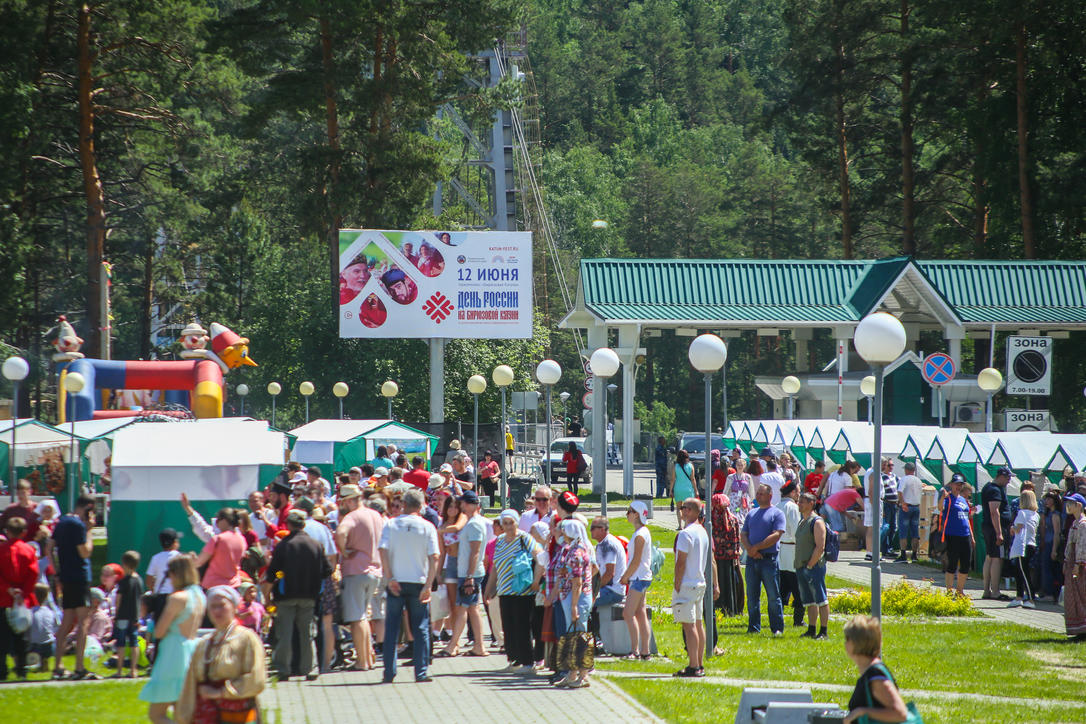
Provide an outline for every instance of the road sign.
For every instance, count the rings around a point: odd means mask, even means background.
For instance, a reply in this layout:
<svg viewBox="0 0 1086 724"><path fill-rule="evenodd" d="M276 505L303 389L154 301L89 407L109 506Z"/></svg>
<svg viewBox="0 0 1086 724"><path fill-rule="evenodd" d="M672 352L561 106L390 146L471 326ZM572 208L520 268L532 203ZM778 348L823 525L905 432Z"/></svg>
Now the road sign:
<svg viewBox="0 0 1086 724"><path fill-rule="evenodd" d="M593 383L594 377L586 377L584 380L584 386L587 391L591 392L593 389Z"/></svg>
<svg viewBox="0 0 1086 724"><path fill-rule="evenodd" d="M1005 427L1007 431L1048 431L1050 427L1048 410L1009 410L1005 412L1006 418Z"/></svg>
<svg viewBox="0 0 1086 724"><path fill-rule="evenodd" d="M592 409L593 401L593 393L590 391L585 393L582 399L582 402L585 409Z"/></svg>
<svg viewBox="0 0 1086 724"><path fill-rule="evenodd" d="M581 359L584 372L586 376L592 376L592 371L590 361L587 357L582 357Z"/></svg>
<svg viewBox="0 0 1086 724"><path fill-rule="evenodd" d="M954 377L957 370L953 359L945 353L937 352L929 355L923 360L922 375L925 381L934 386L941 386L950 382Z"/></svg>
<svg viewBox="0 0 1086 724"><path fill-rule="evenodd" d="M1051 375L1053 340L1049 337L1026 337L1012 336L1007 338L1007 380L1006 393L1014 395L1038 395L1043 396L1051 394Z"/></svg>

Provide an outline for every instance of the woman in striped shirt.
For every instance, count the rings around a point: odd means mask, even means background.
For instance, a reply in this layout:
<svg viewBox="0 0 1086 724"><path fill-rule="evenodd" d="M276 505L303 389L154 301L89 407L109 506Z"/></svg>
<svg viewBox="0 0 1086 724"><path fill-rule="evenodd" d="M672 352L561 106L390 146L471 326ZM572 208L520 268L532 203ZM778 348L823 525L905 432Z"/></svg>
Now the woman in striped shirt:
<svg viewBox="0 0 1086 724"><path fill-rule="evenodd" d="M503 534L497 538L494 548L492 567L484 597L488 601L497 595L502 620L508 665L504 671L509 673L534 674L532 648L531 619L535 598L543 573L543 567L537 559L543 552L542 548L530 535L518 529L519 514L512 510L506 510L501 513L500 518ZM530 578L526 566L531 568Z"/></svg>

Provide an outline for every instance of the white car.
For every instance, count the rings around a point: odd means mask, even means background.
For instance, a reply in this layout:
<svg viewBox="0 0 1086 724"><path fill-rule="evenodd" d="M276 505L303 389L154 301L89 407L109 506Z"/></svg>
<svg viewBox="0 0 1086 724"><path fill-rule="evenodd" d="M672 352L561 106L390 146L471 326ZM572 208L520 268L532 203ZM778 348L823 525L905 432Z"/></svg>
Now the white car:
<svg viewBox="0 0 1086 724"><path fill-rule="evenodd" d="M586 451L587 438L581 437L562 437L552 441L550 451L545 462L541 459L541 469L544 464L550 466L549 481L553 484L560 481L564 483L567 479L566 466L562 461L564 453L568 451L570 442L575 443L577 447L583 454L587 467L582 476L582 482L590 485L592 478L593 462L591 457Z"/></svg>

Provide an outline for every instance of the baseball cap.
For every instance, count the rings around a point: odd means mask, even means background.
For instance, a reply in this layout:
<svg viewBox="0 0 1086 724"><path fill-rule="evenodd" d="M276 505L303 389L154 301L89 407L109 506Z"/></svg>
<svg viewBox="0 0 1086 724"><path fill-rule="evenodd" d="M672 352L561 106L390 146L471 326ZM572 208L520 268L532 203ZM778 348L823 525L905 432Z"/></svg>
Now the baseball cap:
<svg viewBox="0 0 1086 724"><path fill-rule="evenodd" d="M759 454L759 457L773 457L773 451L768 447L763 448Z"/></svg>
<svg viewBox="0 0 1086 724"><path fill-rule="evenodd" d="M160 531L159 536L159 540L162 547L166 547L171 545L178 540L183 536L179 532L172 528L165 528Z"/></svg>
<svg viewBox="0 0 1086 724"><path fill-rule="evenodd" d="M289 482L292 483L307 482L307 475L303 472L299 471L294 473Z"/></svg>
<svg viewBox="0 0 1086 724"><path fill-rule="evenodd" d="M1076 493L1065 496L1064 500L1065 502L1070 501L1075 502L1082 506L1086 509L1086 498L1080 494Z"/></svg>
<svg viewBox="0 0 1086 724"><path fill-rule="evenodd" d="M311 514L315 507L315 503L310 498L302 496L294 504L294 510L301 510L308 514Z"/></svg>
<svg viewBox="0 0 1086 724"><path fill-rule="evenodd" d="M362 472L360 467L354 466L349 469L349 473L354 474L356 474L360 476Z"/></svg>
<svg viewBox="0 0 1086 724"><path fill-rule="evenodd" d="M304 524L306 520L307 516L306 512L298 508L294 508L287 514L287 522L300 523Z"/></svg>
<svg viewBox="0 0 1086 724"><path fill-rule="evenodd" d="M643 524L647 524L648 510L647 505L642 501L638 500L630 503L628 510L632 510L638 514L640 519Z"/></svg>
<svg viewBox="0 0 1086 724"><path fill-rule="evenodd" d="M341 500L345 500L357 497L362 494L358 486L353 484L346 484L339 487L338 498Z"/></svg>
<svg viewBox="0 0 1086 724"><path fill-rule="evenodd" d="M445 463L439 467L439 472L444 473L452 473L453 471L451 464Z"/></svg>
<svg viewBox="0 0 1086 724"><path fill-rule="evenodd" d="M1009 467L1003 466L998 469L995 476L1005 476L1009 478L1012 477L1013 473Z"/></svg>
<svg viewBox="0 0 1086 724"><path fill-rule="evenodd" d="M950 483L966 483L966 479L962 474L958 473L954 473L951 478Z"/></svg>
<svg viewBox="0 0 1086 724"><path fill-rule="evenodd" d="M389 475L389 471L385 466L380 466L375 469L374 475L377 477L381 477Z"/></svg>
<svg viewBox="0 0 1086 724"><path fill-rule="evenodd" d="M797 484L794 480L790 480L781 487L780 492L783 495L788 495L792 493L797 488Z"/></svg>
<svg viewBox="0 0 1086 724"><path fill-rule="evenodd" d="M479 499L477 495L474 491L468 490L462 494L460 500L462 503L466 503L475 505L479 505Z"/></svg>
<svg viewBox="0 0 1086 724"><path fill-rule="evenodd" d="M431 475L428 480L428 488L432 489L440 487L444 483L444 478L436 473Z"/></svg>

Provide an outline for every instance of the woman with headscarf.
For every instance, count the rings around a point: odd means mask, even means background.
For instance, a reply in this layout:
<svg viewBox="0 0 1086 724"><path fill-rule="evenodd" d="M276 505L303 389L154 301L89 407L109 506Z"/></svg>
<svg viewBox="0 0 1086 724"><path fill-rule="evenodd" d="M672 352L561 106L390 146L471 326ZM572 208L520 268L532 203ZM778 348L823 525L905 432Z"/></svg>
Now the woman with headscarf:
<svg viewBox="0 0 1086 724"><path fill-rule="evenodd" d="M584 524L575 518L571 517L561 521L559 531L564 542L556 561L555 572L556 588L548 594L555 606L556 632L558 639L587 632L588 619L592 604L592 550ZM554 684L558 687L581 688L589 685L588 676L591 665L584 656L587 650L586 640L575 638L573 642L566 643L572 650L566 662L559 661L559 667L568 671L567 676ZM557 623L559 609L561 613L561 627Z"/></svg>
<svg viewBox="0 0 1086 724"><path fill-rule="evenodd" d="M539 589L543 573L542 558L543 549L531 535L518 529L520 514L508 508L500 514L499 520L502 532L495 540L492 563L484 595L486 601L498 598L508 664L504 672L528 674L534 672L534 663L531 619L535 601L535 594Z"/></svg>
<svg viewBox="0 0 1086 724"><path fill-rule="evenodd" d="M254 632L237 622L236 616L241 599L236 590L223 584L212 588L208 593L208 614L215 628L214 632L200 639L191 660L180 697L175 708L177 721L186 724L217 724L221 722L259 722L258 694L264 689L266 676L264 650L260 639Z"/></svg>
<svg viewBox="0 0 1086 724"><path fill-rule="evenodd" d="M742 524L732 510L731 500L722 492L711 497L711 513L714 560L717 570L720 594L715 603L727 616L736 615L744 610L744 588L739 566L741 531Z"/></svg>
<svg viewBox="0 0 1086 724"><path fill-rule="evenodd" d="M1086 498L1079 494L1075 493L1064 497L1066 512L1073 522L1068 532L1066 547L1064 553L1064 609L1066 634L1078 640L1086 639L1086 515Z"/></svg>

